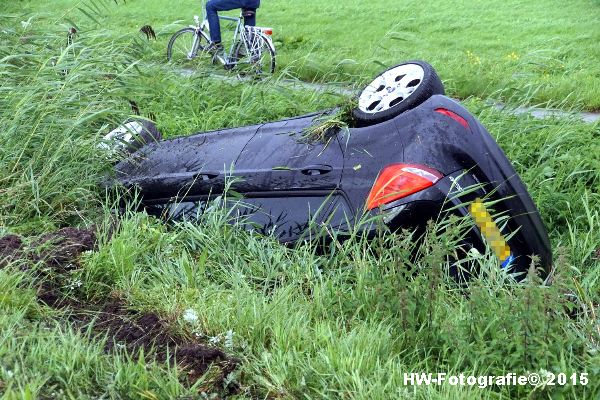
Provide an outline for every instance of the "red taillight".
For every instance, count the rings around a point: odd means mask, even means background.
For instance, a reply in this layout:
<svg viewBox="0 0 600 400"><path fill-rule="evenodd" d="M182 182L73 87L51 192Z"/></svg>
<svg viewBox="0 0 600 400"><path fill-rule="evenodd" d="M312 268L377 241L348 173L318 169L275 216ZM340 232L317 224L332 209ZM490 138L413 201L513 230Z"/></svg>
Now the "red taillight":
<svg viewBox="0 0 600 400"><path fill-rule="evenodd" d="M379 174L369 194L366 204L367 211L420 191L431 186L443 177L438 171L422 165L410 164L392 164L385 167Z"/></svg>
<svg viewBox="0 0 600 400"><path fill-rule="evenodd" d="M273 32L272 28L263 28L262 30L264 34L271 36L273 33Z"/></svg>
<svg viewBox="0 0 600 400"><path fill-rule="evenodd" d="M464 118L457 114L449 110L442 108L436 108L435 111L442 114L447 116L453 119L462 125L464 128L469 129L469 125L467 121Z"/></svg>

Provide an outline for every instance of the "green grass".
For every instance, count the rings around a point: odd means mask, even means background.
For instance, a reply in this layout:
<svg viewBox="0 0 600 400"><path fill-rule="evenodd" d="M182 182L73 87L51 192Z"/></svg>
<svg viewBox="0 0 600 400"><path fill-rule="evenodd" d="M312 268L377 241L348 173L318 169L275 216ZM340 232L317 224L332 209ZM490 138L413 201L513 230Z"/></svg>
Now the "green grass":
<svg viewBox="0 0 600 400"><path fill-rule="evenodd" d="M258 24L274 27L279 67L304 80L343 81L353 83L366 81L381 69L381 65L393 65L404 60L421 59L428 61L437 69L451 95L461 98L475 96L484 98L490 96L502 100L516 96L527 99L530 104L560 104L564 106L592 110L600 110L600 68L596 62L600 57L600 27L596 18L600 4L590 0L571 1L547 0L526 2L521 0L493 1L404 1L398 5L386 0L361 1L347 0L330 4L315 0L307 0L297 4L282 0L271 0L263 3L258 15ZM190 24L194 14L202 15L198 0L185 0L172 7L159 0L131 0L111 11L111 19L103 20L114 33L134 33L144 24L153 25L159 35L159 43L154 47L156 60L162 62L169 36L180 27ZM61 21L66 14L84 31L95 25L84 14L73 15L72 11L86 2L73 0L57 0L52 2L52 11L47 9L47 2L36 0L25 0L3 5L5 12L27 11L50 14L53 21ZM85 10L93 15L94 7Z"/></svg>
<svg viewBox="0 0 600 400"><path fill-rule="evenodd" d="M118 294L134 309L157 312L177 331L212 339L243 362L232 379L241 385L237 398L469 399L474 398L596 398L600 391L600 309L600 263L595 252L600 248L600 126L569 119L539 120L502 112L473 97L464 104L490 129L527 185L547 225L555 253L556 271L552 287L542 286L532 273L528 282L520 285L499 271L496 260L489 253L477 260L483 273L467 286L459 287L445 275L447 257L457 248L457 222L449 219L431 227L416 259L409 258L415 246L409 232L383 235L370 242L358 235L321 253L309 242L289 250L274 240L245 232L227 224L227 214L216 205L198 224L165 225L143 214L127 213L110 241L103 239L98 250L82 256L82 267L63 276L62 293L93 303ZM274 82L244 83L209 79L201 72L188 78L156 61L164 45L145 42L128 30L139 25L135 21L113 30L111 24L142 8L137 0L93 15L103 26L97 27L79 12L62 13L59 0L26 29L20 23L30 17L6 18L0 37L0 234L19 233L30 239L61 226L96 224L106 239L114 198L106 195L100 184L111 165L95 147L101 136L130 114L128 100L136 100L144 114L153 113L166 136L283 118L344 103L344 97L306 90L292 90ZM199 389L180 384L180 369L122 352L104 352L102 343L68 321L68 312L43 306L35 298L41 266L30 263L0 268L0 395L4 398L202 398ZM496 375L544 370L555 372L588 372L591 381L587 386L521 387L404 387L403 372L446 372ZM88 26L74 47L64 49L64 26L47 24L68 17ZM312 62L291 62L305 52L300 48L281 57L301 75L313 75ZM297 21L296 8L285 11L265 2L262 15ZM188 11L153 5L143 10L155 18L173 18ZM198 323L190 324L182 318L188 308L198 313ZM519 101L536 102L534 93L526 93ZM204 392L220 393L221 387L203 387ZM441 12L419 14L422 22ZM591 61L574 53L573 63ZM333 53L320 48L311 55ZM81 281L81 288L71 289L73 281ZM159 19L143 21L161 27ZM367 70L357 69L359 77L368 75ZM319 61L329 74L327 59ZM224 339L231 330L232 342Z"/></svg>

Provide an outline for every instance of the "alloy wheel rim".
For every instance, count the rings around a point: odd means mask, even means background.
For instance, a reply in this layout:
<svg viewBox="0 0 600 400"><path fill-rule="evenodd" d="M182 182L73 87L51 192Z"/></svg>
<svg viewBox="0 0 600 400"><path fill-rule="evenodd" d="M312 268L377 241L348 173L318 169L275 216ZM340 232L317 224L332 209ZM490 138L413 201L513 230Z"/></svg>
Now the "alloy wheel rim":
<svg viewBox="0 0 600 400"><path fill-rule="evenodd" d="M419 64L404 64L386 71L375 78L360 94L358 108L363 112L372 114L388 110L405 100L421 85L424 75L424 70Z"/></svg>

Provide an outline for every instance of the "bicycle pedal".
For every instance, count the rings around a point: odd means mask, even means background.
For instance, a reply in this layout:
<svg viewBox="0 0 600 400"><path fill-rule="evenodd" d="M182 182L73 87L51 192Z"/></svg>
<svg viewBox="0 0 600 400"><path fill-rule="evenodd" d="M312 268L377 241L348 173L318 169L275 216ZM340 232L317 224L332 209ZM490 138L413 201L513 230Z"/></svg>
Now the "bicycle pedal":
<svg viewBox="0 0 600 400"><path fill-rule="evenodd" d="M222 64L224 65L228 64L227 63L223 56L218 55L214 55L213 58L213 63L215 63L216 65L217 62Z"/></svg>

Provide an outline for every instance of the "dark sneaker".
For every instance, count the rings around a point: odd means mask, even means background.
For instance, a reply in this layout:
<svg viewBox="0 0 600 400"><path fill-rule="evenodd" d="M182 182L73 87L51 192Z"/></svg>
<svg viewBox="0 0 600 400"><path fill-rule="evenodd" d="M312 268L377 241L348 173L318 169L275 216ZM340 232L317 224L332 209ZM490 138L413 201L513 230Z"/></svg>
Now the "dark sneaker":
<svg viewBox="0 0 600 400"><path fill-rule="evenodd" d="M204 50L214 55L222 54L223 52L223 45L219 42L210 42Z"/></svg>
<svg viewBox="0 0 600 400"><path fill-rule="evenodd" d="M211 42L205 47L204 51L212 55L212 62L214 63L219 62L223 63L225 62L224 53L224 48L222 44L220 43Z"/></svg>

